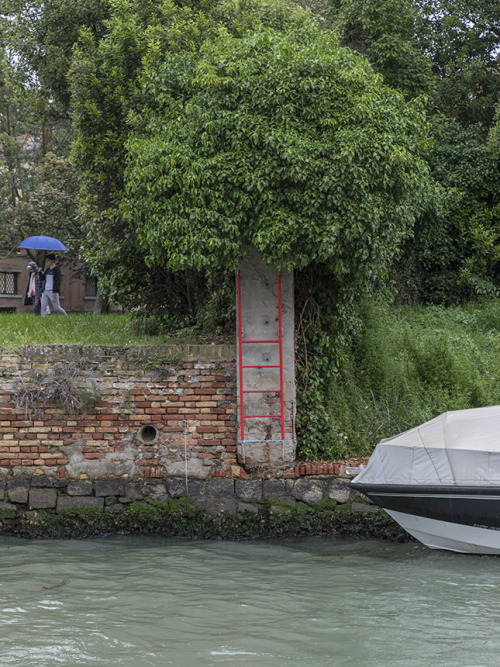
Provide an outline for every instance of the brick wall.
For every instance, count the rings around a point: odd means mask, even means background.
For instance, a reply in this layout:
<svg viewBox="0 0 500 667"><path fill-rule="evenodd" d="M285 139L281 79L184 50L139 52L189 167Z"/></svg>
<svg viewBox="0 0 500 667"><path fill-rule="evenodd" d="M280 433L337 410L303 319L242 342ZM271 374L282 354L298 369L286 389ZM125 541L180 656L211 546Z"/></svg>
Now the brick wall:
<svg viewBox="0 0 500 667"><path fill-rule="evenodd" d="M214 345L122 348L95 346L26 346L14 351L0 349L0 468L11 477L29 477L42 476L53 480L142 479L186 476L192 479L229 476L238 477L241 470L236 461L236 387L234 346ZM72 413L68 406L72 397L80 406Z"/></svg>

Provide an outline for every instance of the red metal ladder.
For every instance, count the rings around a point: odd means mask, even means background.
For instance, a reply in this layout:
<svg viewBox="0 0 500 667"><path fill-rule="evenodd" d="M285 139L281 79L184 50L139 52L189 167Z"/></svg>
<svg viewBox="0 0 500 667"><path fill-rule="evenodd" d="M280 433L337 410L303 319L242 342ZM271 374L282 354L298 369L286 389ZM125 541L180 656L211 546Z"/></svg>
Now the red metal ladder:
<svg viewBox="0 0 500 667"><path fill-rule="evenodd" d="M284 450L285 429L284 410L284 385L283 362L282 304L281 291L281 274L278 274L278 339L258 340L243 339L241 296L241 276L239 271L237 277L238 326L239 375L240 421L240 438L243 454L243 461L245 461L245 443L262 442L261 440L245 440L245 419L280 419L281 429L281 440L265 440L271 442L281 443ZM251 368L279 368L280 385L279 389L261 389L245 390L244 385L244 370ZM271 365L267 364L247 365L243 363L243 348L244 344L279 344L279 364ZM256 393L264 394L269 393L279 394L280 400L280 414L246 414L244 408L244 395Z"/></svg>

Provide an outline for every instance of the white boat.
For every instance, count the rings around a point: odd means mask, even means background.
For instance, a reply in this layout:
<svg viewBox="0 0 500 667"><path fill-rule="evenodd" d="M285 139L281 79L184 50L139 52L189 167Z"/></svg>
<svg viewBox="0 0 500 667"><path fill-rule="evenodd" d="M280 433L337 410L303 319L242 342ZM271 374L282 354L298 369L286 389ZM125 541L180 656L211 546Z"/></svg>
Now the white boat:
<svg viewBox="0 0 500 667"><path fill-rule="evenodd" d="M387 511L407 532L431 549L445 549L461 553L500 554L500 405L483 408L447 412L434 419L408 431L381 441L377 446L366 467L351 481L351 487L363 493Z"/></svg>

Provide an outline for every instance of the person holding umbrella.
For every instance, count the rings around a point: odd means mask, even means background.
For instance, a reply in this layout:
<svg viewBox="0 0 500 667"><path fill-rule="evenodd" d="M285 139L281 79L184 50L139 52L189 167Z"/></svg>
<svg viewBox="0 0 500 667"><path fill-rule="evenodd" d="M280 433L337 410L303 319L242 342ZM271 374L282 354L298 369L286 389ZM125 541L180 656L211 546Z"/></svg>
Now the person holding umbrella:
<svg viewBox="0 0 500 667"><path fill-rule="evenodd" d="M40 315L41 311L41 297L43 289L41 273L37 264L33 261L28 263L29 278L26 290L24 305L32 305L33 309L35 315Z"/></svg>
<svg viewBox="0 0 500 667"><path fill-rule="evenodd" d="M66 311L60 306L59 297L61 277L61 272L55 261L55 254L48 254L46 258L48 267L43 273L42 278L45 282L41 298L41 313L42 317L47 315L47 309L48 301L50 301L52 306L53 312L65 315L67 315Z"/></svg>
<svg viewBox="0 0 500 667"><path fill-rule="evenodd" d="M51 302L54 312L66 315L66 311L60 306L59 297L61 274L59 267L56 266L54 254L49 254L46 259L48 260L48 269L44 272L40 272L41 282L45 281L42 292L41 299L41 315L44 316L48 314L47 309L49 300ZM60 241L56 238L43 235L27 237L16 247L25 249L59 251L65 251L69 249Z"/></svg>

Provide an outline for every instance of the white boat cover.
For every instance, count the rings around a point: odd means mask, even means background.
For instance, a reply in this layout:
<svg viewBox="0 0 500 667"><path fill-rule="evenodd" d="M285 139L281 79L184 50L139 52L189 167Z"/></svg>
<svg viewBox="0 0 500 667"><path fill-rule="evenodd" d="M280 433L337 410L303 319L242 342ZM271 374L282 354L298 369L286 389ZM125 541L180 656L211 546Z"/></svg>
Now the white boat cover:
<svg viewBox="0 0 500 667"><path fill-rule="evenodd" d="M490 407L447 412L428 422L395 436L381 441L377 446L366 467L352 482L372 484L500 486L500 405Z"/></svg>

